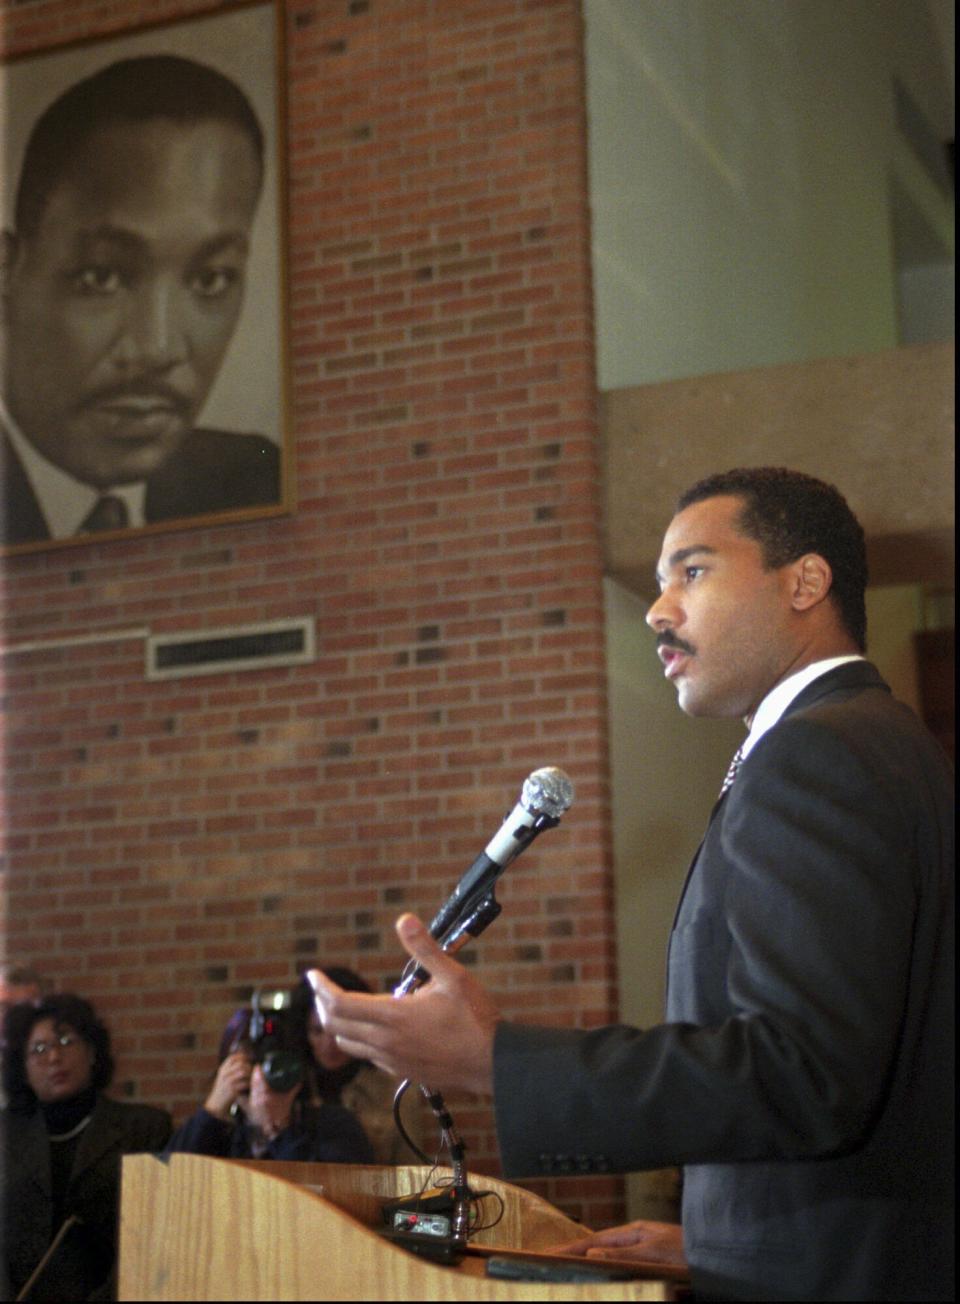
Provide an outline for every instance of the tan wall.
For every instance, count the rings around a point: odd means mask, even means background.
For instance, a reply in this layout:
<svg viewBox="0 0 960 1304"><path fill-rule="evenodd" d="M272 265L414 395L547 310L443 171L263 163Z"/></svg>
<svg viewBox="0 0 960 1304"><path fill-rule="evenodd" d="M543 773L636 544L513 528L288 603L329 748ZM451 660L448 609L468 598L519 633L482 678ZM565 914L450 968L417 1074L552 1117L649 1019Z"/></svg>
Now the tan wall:
<svg viewBox="0 0 960 1304"><path fill-rule="evenodd" d="M941 344L906 347L877 353L703 376L607 392L601 400L605 506L605 558L608 572L641 594L651 595L653 571L672 499L701 476L732 466L775 463L808 472L838 485L863 523L869 542L872 583L891 583L915 580L951 583L954 510L954 345Z"/></svg>

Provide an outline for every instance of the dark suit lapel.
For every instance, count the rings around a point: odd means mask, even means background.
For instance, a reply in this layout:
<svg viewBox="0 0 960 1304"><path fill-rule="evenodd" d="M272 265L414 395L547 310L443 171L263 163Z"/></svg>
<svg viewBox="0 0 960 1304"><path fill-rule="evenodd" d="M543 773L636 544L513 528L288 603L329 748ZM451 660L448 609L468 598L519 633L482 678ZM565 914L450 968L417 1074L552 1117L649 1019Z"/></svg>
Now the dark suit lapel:
<svg viewBox="0 0 960 1304"><path fill-rule="evenodd" d="M73 1164L70 1180L71 1186L82 1173L96 1164L106 1152L118 1144L122 1137L122 1128L109 1099L105 1097L99 1097L89 1124L83 1132Z"/></svg>
<svg viewBox="0 0 960 1304"><path fill-rule="evenodd" d="M723 791L714 803L708 818L707 827L696 851L691 860L677 904L670 932L676 927L685 895L712 824L720 811L727 797L727 792Z"/></svg>
<svg viewBox="0 0 960 1304"><path fill-rule="evenodd" d="M8 1161L11 1169L10 1178L13 1187L15 1176L23 1175L37 1187L48 1201L52 1199L52 1188L49 1143L42 1115L38 1108L31 1116L7 1115L6 1123L11 1132L11 1142L8 1146Z"/></svg>
<svg viewBox="0 0 960 1304"><path fill-rule="evenodd" d="M687 871L681 891L678 898L671 926L671 934L676 927L686 893L704 845L706 835L704 835L699 844L697 849L692 858ZM718 802L710 816L711 821L717 808ZM669 943L668 945L668 960L669 958Z"/></svg>
<svg viewBox="0 0 960 1304"><path fill-rule="evenodd" d="M0 502L0 538L5 545L47 540L49 536L48 527L26 473L9 439L4 432L2 439L2 462L0 466L0 488L2 495Z"/></svg>
<svg viewBox="0 0 960 1304"><path fill-rule="evenodd" d="M846 663L820 676L802 690L785 709L782 718L810 707L836 693L870 687L889 688L873 664L863 659ZM685 895L711 825L723 806L726 796L724 792L715 803L709 817L706 831L690 863L678 901L670 931L676 927Z"/></svg>

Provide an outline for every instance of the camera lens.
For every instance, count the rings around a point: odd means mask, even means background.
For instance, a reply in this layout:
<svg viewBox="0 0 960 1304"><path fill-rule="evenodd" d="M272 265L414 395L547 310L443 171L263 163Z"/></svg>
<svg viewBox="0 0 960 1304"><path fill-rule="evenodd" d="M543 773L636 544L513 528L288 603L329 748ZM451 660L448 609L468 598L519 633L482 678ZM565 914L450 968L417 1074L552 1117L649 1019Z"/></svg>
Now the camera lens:
<svg viewBox="0 0 960 1304"><path fill-rule="evenodd" d="M263 1076L269 1088L280 1093L291 1090L302 1080L303 1062L300 1056L295 1052L283 1050L273 1050L266 1053L260 1063Z"/></svg>

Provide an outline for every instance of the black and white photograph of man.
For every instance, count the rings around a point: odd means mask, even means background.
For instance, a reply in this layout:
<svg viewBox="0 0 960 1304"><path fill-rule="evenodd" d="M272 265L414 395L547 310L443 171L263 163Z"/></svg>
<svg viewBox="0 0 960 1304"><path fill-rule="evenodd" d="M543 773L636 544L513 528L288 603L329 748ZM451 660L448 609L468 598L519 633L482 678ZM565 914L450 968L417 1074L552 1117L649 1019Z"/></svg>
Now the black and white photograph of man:
<svg viewBox="0 0 960 1304"><path fill-rule="evenodd" d="M0 279L2 315L2 544L11 547L81 540L95 532L128 530L225 514L225 519L244 519L284 505L282 358L278 352L280 279L276 255L250 306L255 223L267 190L268 152L275 152L276 132L238 80L206 58L186 56L175 49L204 25L198 22L155 31L122 57L101 45L96 67L55 94L31 124L5 212ZM264 358L247 344L248 365L219 391L229 402L211 402L245 313L273 345ZM275 75L270 4L215 20L219 23L257 20L266 73ZM275 312L261 297L272 276Z"/></svg>

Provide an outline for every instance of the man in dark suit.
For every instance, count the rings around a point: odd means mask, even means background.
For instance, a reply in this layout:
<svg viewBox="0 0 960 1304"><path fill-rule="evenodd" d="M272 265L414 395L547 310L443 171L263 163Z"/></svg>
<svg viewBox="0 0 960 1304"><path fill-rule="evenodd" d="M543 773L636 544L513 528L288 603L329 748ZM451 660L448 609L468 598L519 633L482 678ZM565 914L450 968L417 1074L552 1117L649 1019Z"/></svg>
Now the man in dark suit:
<svg viewBox="0 0 960 1304"><path fill-rule="evenodd" d="M781 469L753 468L713 476L685 493L666 534L658 571L661 593L646 617L682 709L694 716L742 716L749 729L688 875L670 938L666 1021L645 1031L619 1026L584 1032L508 1024L478 981L442 951L412 915L397 922L403 944L434 977L411 1001L342 993L315 971L309 974L325 1024L345 1050L432 1086L492 1091L504 1168L515 1177L684 1166L682 1227L641 1222L586 1237L567 1251L686 1264L701 1298L752 1300L893 1300L953 1298L953 784L946 757L912 712L894 699L875 668L864 659L866 563L862 531L839 492L815 479Z"/></svg>
<svg viewBox="0 0 960 1304"><path fill-rule="evenodd" d="M280 502L280 457L277 445L266 437L197 429L195 423L221 366L243 304L250 234L263 180L263 138L257 117L237 85L213 69L175 56L149 56L116 62L72 86L40 115L27 142L16 195L13 231L4 232L2 266L2 496L0 543L18 545Z"/></svg>

